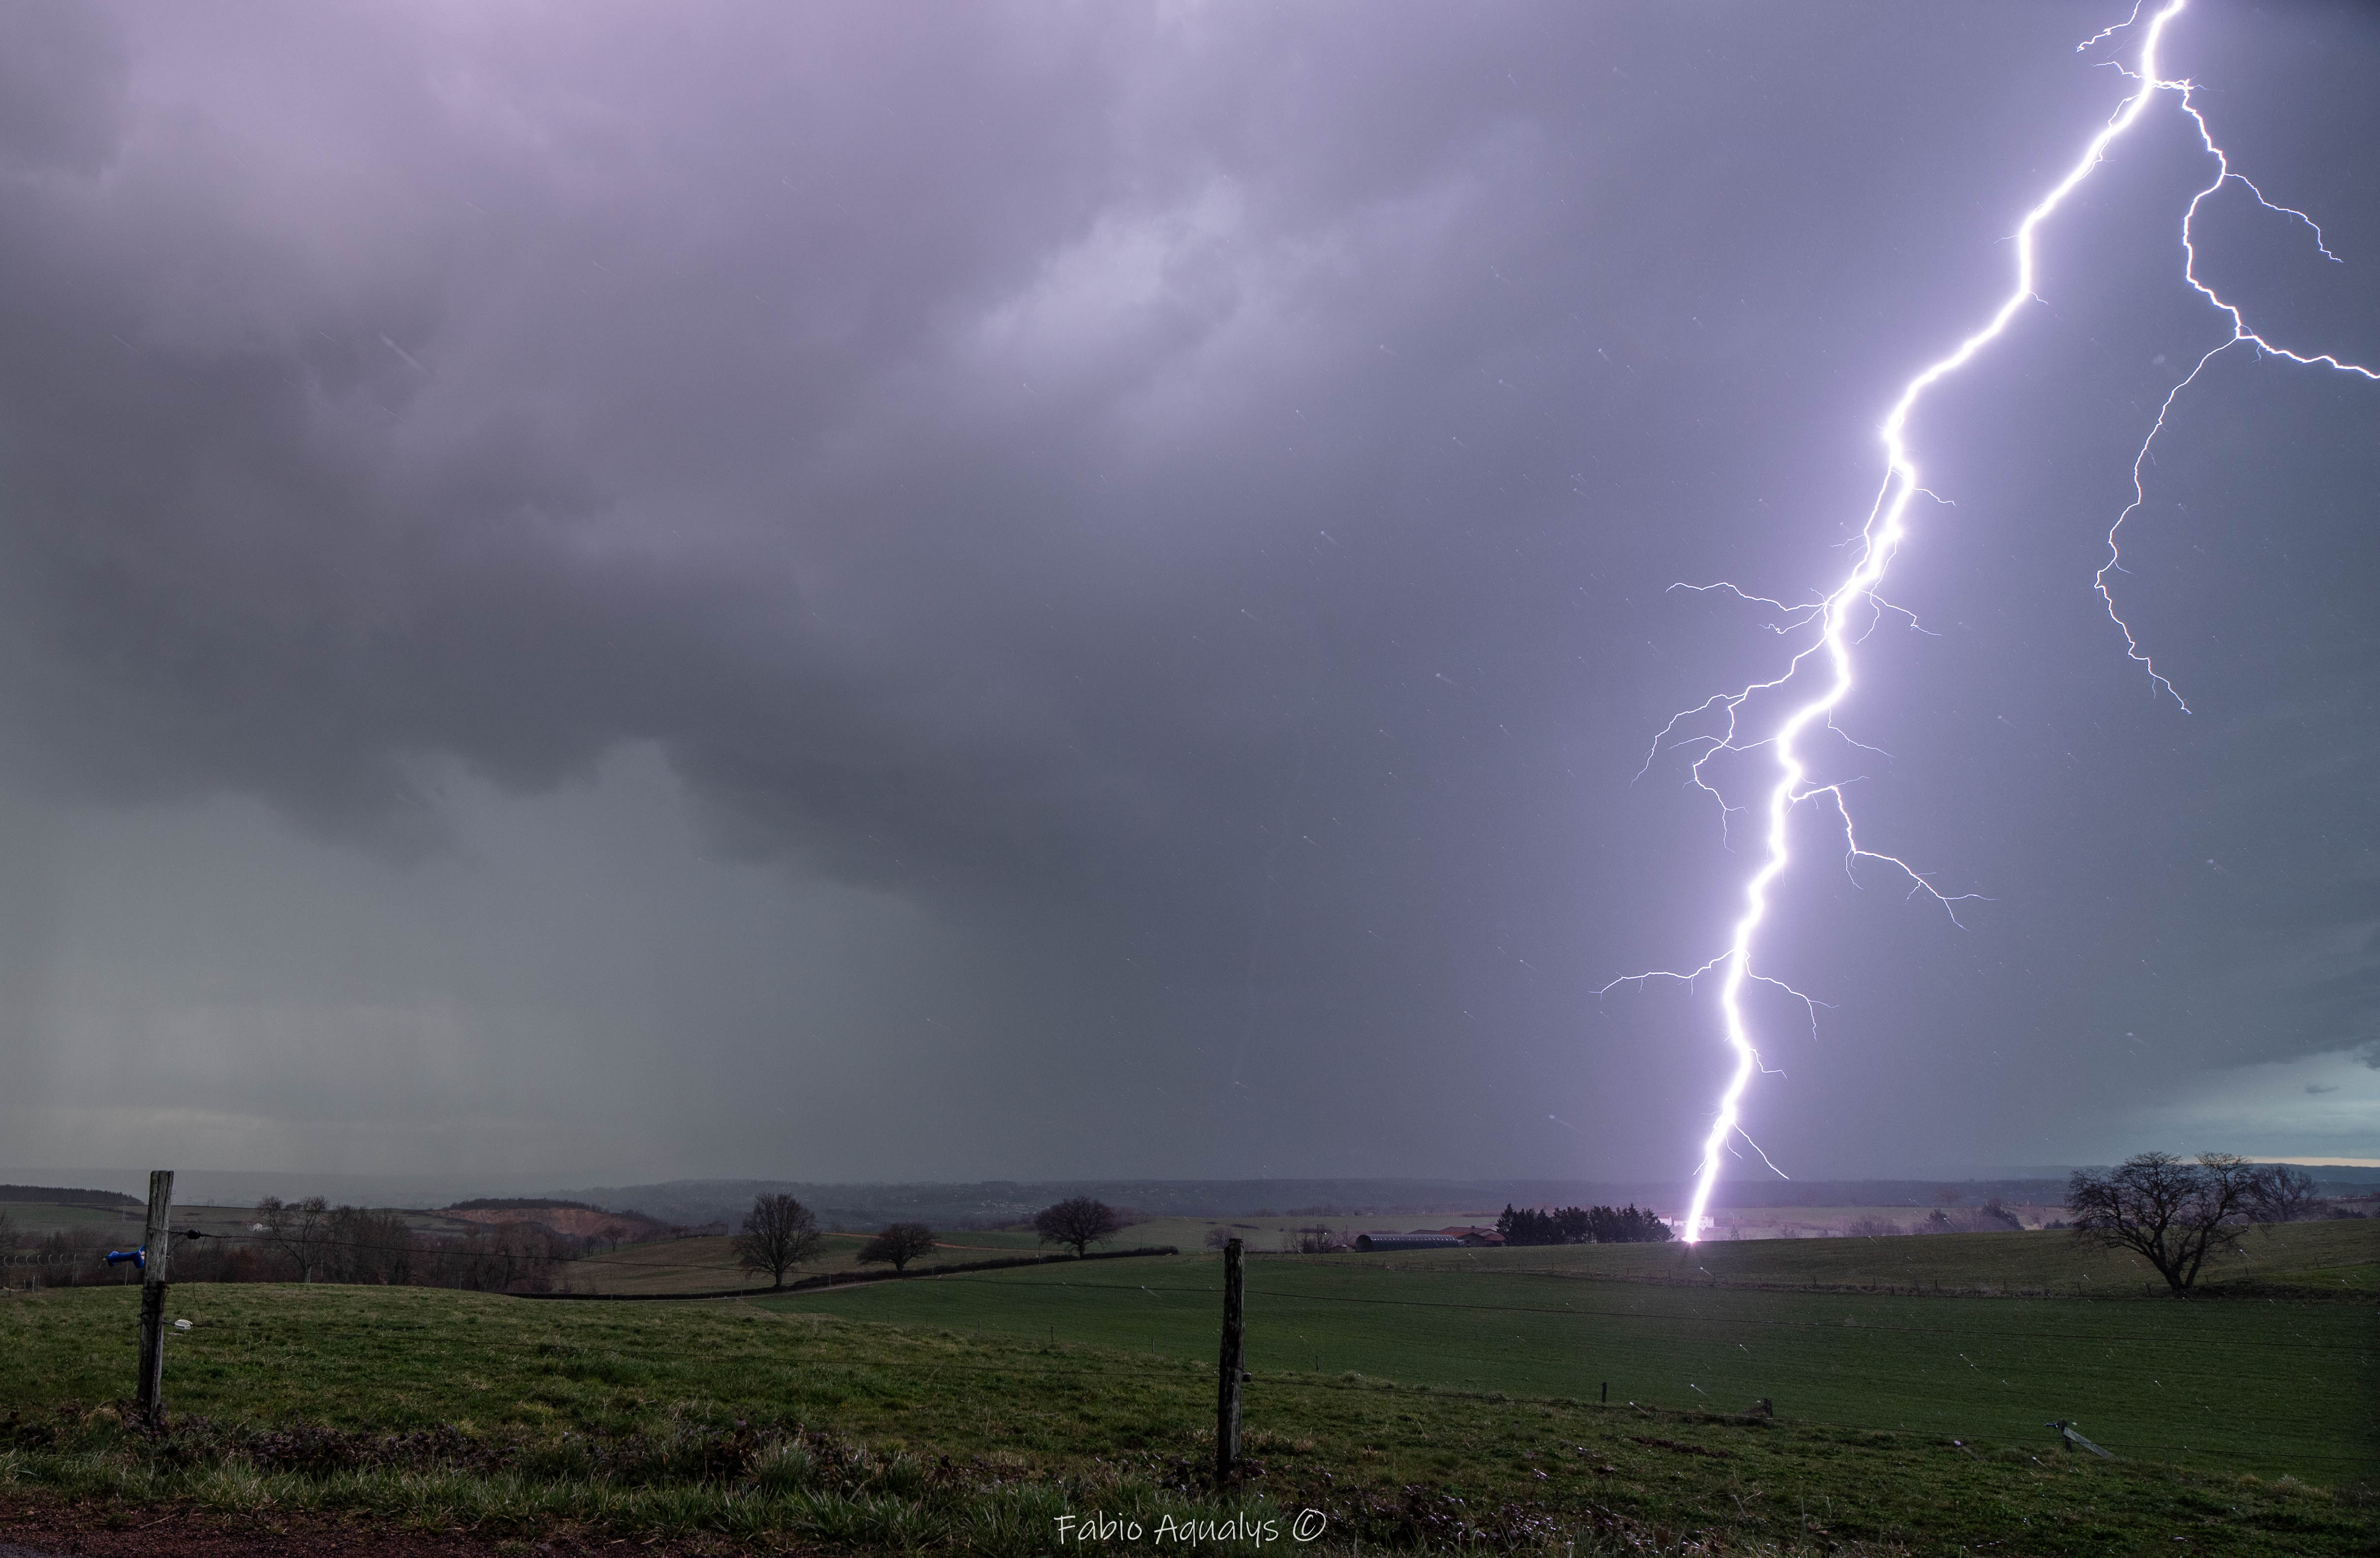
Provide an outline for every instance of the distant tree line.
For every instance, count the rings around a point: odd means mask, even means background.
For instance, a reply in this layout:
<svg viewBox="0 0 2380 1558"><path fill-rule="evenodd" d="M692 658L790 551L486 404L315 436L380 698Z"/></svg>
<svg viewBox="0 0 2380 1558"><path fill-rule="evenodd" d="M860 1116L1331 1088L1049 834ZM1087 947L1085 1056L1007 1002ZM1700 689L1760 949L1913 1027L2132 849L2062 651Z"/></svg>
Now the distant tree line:
<svg viewBox="0 0 2380 1558"><path fill-rule="evenodd" d="M1974 1208L1961 1208L1956 1214L1940 1207L1934 1208L1907 1228L1886 1217L1865 1216L1851 1220L1843 1229L1849 1237L1872 1238L1923 1234L2023 1231L2024 1224L2018 1213L1995 1195ZM1954 1193L1945 1198L1956 1204L1959 1197Z"/></svg>
<svg viewBox="0 0 2380 1558"><path fill-rule="evenodd" d="M431 1234L413 1228L400 1212L329 1206L318 1196L289 1203L269 1196L257 1204L257 1226L250 1241L230 1248L221 1259L255 1274L227 1275L221 1279L433 1286L488 1292L552 1292L563 1265L585 1253L593 1242L524 1221L501 1222L456 1234ZM176 1250L172 1269L176 1280L188 1278L183 1250Z"/></svg>
<svg viewBox="0 0 2380 1558"><path fill-rule="evenodd" d="M268 1196L257 1203L251 1226L236 1235L177 1236L168 1267L173 1282L284 1282L432 1286L487 1292L531 1293L554 1290L565 1265L594 1243L525 1222L504 1222L456 1234L432 1234L411 1226L402 1212L330 1205L322 1196L288 1201ZM110 1267L101 1259L108 1249L130 1248L140 1237L136 1227L106 1231L85 1226L65 1229L29 1241L8 1229L0 1240L6 1281L56 1286L139 1283L141 1273L129 1263Z"/></svg>
<svg viewBox="0 0 2380 1558"><path fill-rule="evenodd" d="M1352 1238L1342 1231L1330 1228L1325 1225L1318 1224L1292 1230L1285 1230L1281 1236L1281 1246L1284 1252L1306 1254L1342 1253L1354 1249Z"/></svg>
<svg viewBox="0 0 2380 1558"><path fill-rule="evenodd" d="M730 1245L741 1269L770 1277L772 1288L784 1286L788 1274L820 1257L825 1241L816 1213L789 1193L758 1194ZM1068 1245L1082 1256L1090 1244L1108 1241L1133 1221L1133 1214L1087 1197L1075 1197L1043 1209L1030 1222L1040 1242ZM871 1237L855 1256L858 1264L888 1264L903 1274L910 1262L929 1254L937 1245L933 1229L924 1223L893 1222Z"/></svg>
<svg viewBox="0 0 2380 1558"><path fill-rule="evenodd" d="M1632 1204L1621 1208L1601 1205L1586 1208L1573 1206L1552 1210L1517 1209L1509 1203L1497 1219L1496 1229L1508 1246L1528 1246L1603 1243L1668 1242L1674 1237L1673 1230L1653 1213Z"/></svg>
<svg viewBox="0 0 2380 1558"><path fill-rule="evenodd" d="M293 1201L269 1196L256 1203L250 1226L235 1234L177 1237L169 1261L176 1282L278 1282L425 1286L507 1293L547 1293L561 1286L567 1263L612 1242L601 1235L577 1238L524 1219L478 1226L455 1234L414 1228L402 1212L331 1205L321 1196ZM54 1286L139 1283L140 1274L129 1263L110 1267L100 1257L109 1248L126 1248L140 1236L129 1228L75 1227L29 1240L0 1213L0 1284ZM791 1273L820 1257L826 1239L814 1212L790 1194L759 1195L728 1244L740 1267L783 1287ZM1042 1241L1070 1245L1078 1255L1129 1226L1135 1214L1080 1196L1045 1209L1032 1222ZM890 1264L897 1274L935 1249L935 1234L926 1224L900 1221L873 1235L856 1255L859 1264ZM449 1211L528 1211L582 1203L492 1198L455 1204Z"/></svg>

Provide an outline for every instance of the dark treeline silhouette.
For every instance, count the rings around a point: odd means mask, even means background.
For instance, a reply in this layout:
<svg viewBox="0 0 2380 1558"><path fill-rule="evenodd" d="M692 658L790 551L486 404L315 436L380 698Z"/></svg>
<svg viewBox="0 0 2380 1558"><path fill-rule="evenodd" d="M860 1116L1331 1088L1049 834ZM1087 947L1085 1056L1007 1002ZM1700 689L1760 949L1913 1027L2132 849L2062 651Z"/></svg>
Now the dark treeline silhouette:
<svg viewBox="0 0 2380 1558"><path fill-rule="evenodd" d="M1551 1210L1516 1209L1509 1203L1498 1219L1496 1228L1508 1246L1633 1242L1666 1242L1674 1237L1671 1228L1650 1211L1641 1210L1633 1203L1620 1209L1602 1204L1588 1208L1573 1206Z"/></svg>

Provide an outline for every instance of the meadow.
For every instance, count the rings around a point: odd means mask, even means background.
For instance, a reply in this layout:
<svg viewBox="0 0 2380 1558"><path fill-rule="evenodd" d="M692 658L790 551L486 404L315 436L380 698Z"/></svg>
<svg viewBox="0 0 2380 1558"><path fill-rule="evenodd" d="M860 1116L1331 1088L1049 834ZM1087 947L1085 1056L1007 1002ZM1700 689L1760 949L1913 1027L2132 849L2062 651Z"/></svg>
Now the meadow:
<svg viewBox="0 0 2380 1558"><path fill-rule="evenodd" d="M847 1292L833 1302L977 1295L987 1318L1004 1301L1107 1303L1109 1345L1032 1336L992 1319L860 1321L817 1302L569 1303L422 1289L230 1285L175 1288L166 1383L176 1428L160 1440L132 1431L114 1405L129 1385L135 1294L103 1287L0 1298L0 1487L149 1507L165 1500L251 1514L333 1510L377 1522L528 1538L552 1534L1025 1554L1052 1551L1059 1516L1276 1519L1313 1506L1330 1517L1318 1547L1778 1554L2173 1552L2342 1554L2370 1552L2380 1528L2368 1475L2264 1471L2212 1454L2181 1465L2139 1449L2112 1463L2050 1449L2046 1435L1836 1425L1786 1391L1776 1421L1615 1399L1607 1407L1539 1383L1527 1394L1316 1369L1281 1356L1291 1262L1259 1262L1251 1277L1256 1378L1248 1387L1247 1483L1220 1498L1204 1488L1213 1395L1211 1290L1193 1292L1201 1262L1189 1257L1078 1268L1150 1274L1127 1291L1036 1281L932 1279ZM2231 1316L2235 1331L2156 1329L2168 1347L2242 1346L2265 1305L1900 1298L1900 1309L2043 1318L2090 1310L2135 1326ZM1644 1287L1646 1300L1738 1302L1752 1309L1678 1310L1671 1328L1792 1345L1788 1294ZM2330 1304L2286 1316L2302 1346L2338 1347L2331 1318L2370 1330L2361 1306ZM1836 1347L1803 1341L1803 1362L1852 1362L1894 1334L1854 1325ZM1446 1286L1460 1274L1318 1270L1316 1281ZM1124 1299L1184 1305L1179 1331L1129 1331ZM2369 1444L2369 1394L2312 1409ZM1439 1322L1473 1329L1590 1320L1473 1310ZM1415 1331L1371 1337L1400 1354L1426 1340ZM1890 1369L1872 1363L1867 1387L1890 1386ZM2290 1394L2277 1383L2257 1397L2262 1410Z"/></svg>
<svg viewBox="0 0 2380 1558"><path fill-rule="evenodd" d="M1261 1381L1292 1376L1399 1380L1451 1388L1736 1414L1767 1397L1782 1419L2042 1451L2057 1443L2046 1421L2070 1419L2102 1445L2125 1456L2338 1482L2380 1476L2380 1340L2370 1300L2279 1297L2180 1302L2110 1278L2097 1287L2119 1298L1981 1297L2012 1290L2071 1292L2067 1280L2024 1285L2096 1255L2060 1236L2011 1234L1663 1248L1614 1246L1388 1255L1251 1256L1248 1278L1248 1364ZM1115 1347L1184 1362L1211 1358L1220 1307L1220 1263L1208 1255L977 1274L758 1300L782 1310ZM2360 1253L2368 1278L2380 1228L2363 1225L2297 1225L2251 1236L2272 1271L2327 1276ZM1848 1264L1831 1247L1867 1243L1920 1249L1881 1269ZM1900 1291L1862 1291L1852 1281L1805 1288L1798 1279L1827 1255L1826 1274L1846 1279L1892 1274ZM1707 1268L1730 1274L1734 1285L1684 1279Z"/></svg>
<svg viewBox="0 0 2380 1558"><path fill-rule="evenodd" d="M1968 1292L2048 1291L2091 1296L2163 1287L2144 1261L2127 1252L2091 1248L2058 1235L2034 1232L1859 1238L1712 1239L1692 1247L1611 1245L1400 1253L1388 1259L1400 1268L1522 1270L1651 1281L1809 1287L1899 1288ZM2380 1223L2348 1220L2254 1230L2214 1256L2203 1279L2211 1286L2248 1284L2380 1291ZM757 1279L739 1268L726 1237L705 1237L630 1245L572 1262L564 1280L571 1291L635 1294L710 1291L751 1286ZM1284 1238L1325 1221L1335 1230L1457 1222L1421 1216L1346 1220L1278 1216L1227 1219L1165 1217L1137 1221L1115 1240L1118 1246L1174 1245L1186 1251L1202 1250L1213 1232L1242 1238L1252 1253L1278 1252ZM942 1232L921 1268L1049 1250L1028 1231L1008 1230ZM858 1263L865 1234L829 1233L820 1257L803 1271L883 1274L889 1268ZM1876 1208L1820 1209L1796 1215L1828 1214L1836 1224L1876 1214Z"/></svg>
<svg viewBox="0 0 2380 1558"><path fill-rule="evenodd" d="M2380 1386L2371 1301L2380 1231L2368 1223L2264 1229L2246 1242L2263 1286L2193 1304L2147 1298L2110 1276L2083 1298L1979 1297L2070 1281L2093 1251L2050 1234L1874 1240L1898 1265L1858 1265L1849 1240L1254 1258L1249 1265L1248 1482L1220 1496L1208 1487L1220 1263L1208 1253L943 1277L717 1303L576 1303L387 1286L176 1286L165 1379L175 1431L153 1438L126 1422L136 1293L73 1288L0 1298L0 1485L122 1506L176 1501L213 1510L333 1510L376 1522L497 1534L1041 1553L1063 1512L1281 1521L1309 1504L1331 1517L1321 1550L1697 1551L1701 1553L2362 1553L2380 1543ZM2117 1460L2058 1450L2048 1418L2077 1419Z"/></svg>

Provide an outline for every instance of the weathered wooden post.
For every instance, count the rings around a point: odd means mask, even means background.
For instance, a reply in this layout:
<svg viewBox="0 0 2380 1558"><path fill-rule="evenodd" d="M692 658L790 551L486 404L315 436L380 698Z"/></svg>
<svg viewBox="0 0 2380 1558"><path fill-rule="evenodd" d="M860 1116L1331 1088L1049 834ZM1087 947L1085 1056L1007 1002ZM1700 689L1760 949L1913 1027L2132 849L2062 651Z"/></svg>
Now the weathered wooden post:
<svg viewBox="0 0 2380 1558"><path fill-rule="evenodd" d="M143 1275L140 1311L140 1369L138 1396L141 1413L153 1423L163 1416L162 1387L164 1317L171 1234L169 1228L174 1171L152 1171L141 1258Z"/></svg>
<svg viewBox="0 0 2380 1558"><path fill-rule="evenodd" d="M1244 1371L1245 1273L1243 1241L1235 1237L1228 1241L1224 1254L1224 1298L1218 1393L1216 1472L1219 1486L1227 1485L1234 1474L1239 1452L1242 1383Z"/></svg>
<svg viewBox="0 0 2380 1558"><path fill-rule="evenodd" d="M2049 1422L2045 1425L2059 1431L2065 1450L2070 1453L2079 1447L2104 1458L2112 1460L2116 1458L2112 1454L2080 1433L2072 1422L2061 1419Z"/></svg>

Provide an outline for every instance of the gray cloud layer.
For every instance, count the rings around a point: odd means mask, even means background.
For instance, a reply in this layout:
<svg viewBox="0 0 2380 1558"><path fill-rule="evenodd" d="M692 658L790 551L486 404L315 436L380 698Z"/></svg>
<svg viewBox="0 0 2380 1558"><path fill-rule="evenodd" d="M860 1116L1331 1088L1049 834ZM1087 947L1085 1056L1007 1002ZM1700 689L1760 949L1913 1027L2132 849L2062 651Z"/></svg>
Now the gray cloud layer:
<svg viewBox="0 0 2380 1558"><path fill-rule="evenodd" d="M144 812L134 890L25 966L50 1014L15 1038L18 1109L73 1108L140 1053L209 1054L171 1096L115 1095L291 1132L384 1109L382 1154L569 1153L584 1173L1650 1172L1683 1160L1716 1065L1705 1008L1671 992L1594 998L1613 974L1707 956L1739 866L1670 763L1631 784L1649 732L1771 646L1754 612L1661 594L1682 577L1796 594L1836 566L1874 481L1873 423L1896 381L2004 285L2007 228L2118 85L2073 58L2068 10L1414 7L816 9L12 9L0 104L0 760L80 880ZM1835 1005L1812 1040L1781 1010L1761 1140L1815 1172L2108 1152L2143 1105L2191 1111L2243 1065L2327 1066L2378 1035L2380 866L2373 855L2372 393L2332 377L2227 360L2175 427L2121 587L2197 713L2151 701L2086 591L2147 407L2217 331L2175 280L2170 217L2202 164L2168 121L2052 235L2045 307L1922 429L1943 493L1897 591L1942 636L1883 635L1857 733L1893 753L1859 791L1877 837L1985 904L1964 932L1837 875L1796 889L1778 964ZM2380 356L2380 211L2359 170L2380 33L2361 12L2206 10L2178 40L2246 165L2364 268L2332 267L2244 207L2210 213L2211 257L2297 343ZM93 970L160 967L147 900L258 859L232 916L245 929L111 1028ZM2370 1153L2372 1135L2259 1116L2236 1129ZM310 960L263 955L301 923L329 925ZM97 889L26 885L31 921ZM247 994L227 1008L194 995L235 967Z"/></svg>

